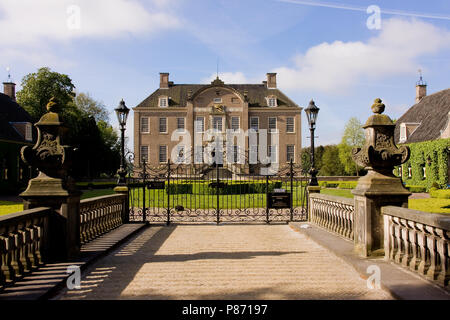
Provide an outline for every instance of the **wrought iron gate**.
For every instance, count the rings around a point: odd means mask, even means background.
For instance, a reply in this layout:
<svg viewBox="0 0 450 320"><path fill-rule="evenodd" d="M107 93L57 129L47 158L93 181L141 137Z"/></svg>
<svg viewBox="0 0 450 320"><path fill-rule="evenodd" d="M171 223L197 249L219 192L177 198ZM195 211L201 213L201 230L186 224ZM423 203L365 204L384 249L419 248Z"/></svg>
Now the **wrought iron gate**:
<svg viewBox="0 0 450 320"><path fill-rule="evenodd" d="M158 167L150 167L144 162L139 167L135 167L134 176L128 178L130 212L130 221L144 221L160 223L183 222L214 222L218 224L222 222L276 222L303 221L307 219L307 202L306 193L307 177L302 175L301 168L296 166L292 162L279 170L273 175L259 175L260 170L257 166L246 164L237 165L175 164L169 162Z"/></svg>

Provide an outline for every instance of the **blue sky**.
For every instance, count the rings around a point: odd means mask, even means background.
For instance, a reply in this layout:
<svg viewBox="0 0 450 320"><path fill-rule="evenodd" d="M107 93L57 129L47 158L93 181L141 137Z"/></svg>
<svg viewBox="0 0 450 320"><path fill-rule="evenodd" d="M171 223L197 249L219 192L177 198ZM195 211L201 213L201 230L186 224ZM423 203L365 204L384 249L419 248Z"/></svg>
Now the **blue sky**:
<svg viewBox="0 0 450 320"><path fill-rule="evenodd" d="M134 107L159 86L159 72L170 72L170 79L176 83L207 83L215 74L218 60L220 77L229 83L260 83L268 72L278 72L278 86L299 105L306 107L312 97L320 109L317 127L318 144L339 143L345 124L352 115L364 122L370 114L370 106L375 98L380 97L386 104L386 113L396 119L414 103L417 69L422 69L430 93L449 88L450 60L450 3L446 0L420 1L377 1L331 0L325 1L275 0L147 0L69 0L1 0L0 5L0 59L4 80L7 76L6 68L10 66L13 79L19 85L23 76L44 66L69 75L80 92L88 92L107 106L113 126L118 126L113 111L122 97L129 107ZM371 4L381 8L380 29L368 28L367 21L372 14L365 11ZM306 120L303 116L303 145L308 146ZM129 118L127 134L131 137L132 117Z"/></svg>

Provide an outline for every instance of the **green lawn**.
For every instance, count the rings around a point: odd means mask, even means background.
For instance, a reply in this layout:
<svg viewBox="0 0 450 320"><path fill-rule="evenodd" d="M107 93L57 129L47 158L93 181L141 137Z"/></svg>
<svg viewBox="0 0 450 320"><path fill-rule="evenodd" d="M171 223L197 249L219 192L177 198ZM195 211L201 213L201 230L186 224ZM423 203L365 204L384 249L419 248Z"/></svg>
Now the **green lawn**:
<svg viewBox="0 0 450 320"><path fill-rule="evenodd" d="M320 192L321 194L325 194L330 195L339 196L347 198L353 198L353 194L352 194L350 189L345 189L327 188L322 188Z"/></svg>
<svg viewBox="0 0 450 320"><path fill-rule="evenodd" d="M0 201L0 216L21 211L23 210L23 205L24 204L15 202L7 201ZM83 194L81 195L81 199L91 198L106 195L114 194L114 193L113 189L99 189L97 190L93 190L83 191Z"/></svg>
<svg viewBox="0 0 450 320"><path fill-rule="evenodd" d="M179 205L185 208L196 209L211 209L217 207L217 196L214 194L192 194L188 193L182 194L171 194L169 200L166 190L150 190L146 189L145 196L146 197L145 201L146 207L153 207L166 208L170 201L170 207L174 208ZM266 193L250 193L248 194L233 194L219 195L219 206L223 209L250 208L262 208L266 207ZM129 192L131 192L130 206L138 207L142 207L143 199L143 193L142 188L136 188ZM296 207L301 206L303 188L299 187L293 187L293 206Z"/></svg>

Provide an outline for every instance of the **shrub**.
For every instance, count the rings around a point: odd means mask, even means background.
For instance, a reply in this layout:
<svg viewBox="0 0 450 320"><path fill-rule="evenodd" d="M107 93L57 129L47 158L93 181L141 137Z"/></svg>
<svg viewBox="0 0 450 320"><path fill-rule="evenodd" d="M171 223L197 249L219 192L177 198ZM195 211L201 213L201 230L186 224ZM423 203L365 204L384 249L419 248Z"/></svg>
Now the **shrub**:
<svg viewBox="0 0 450 320"><path fill-rule="evenodd" d="M349 181L345 182L340 182L338 188L341 189L352 189L356 188L357 184L357 181Z"/></svg>
<svg viewBox="0 0 450 320"><path fill-rule="evenodd" d="M410 192L415 193L421 193L426 192L426 188L425 186L411 185L406 185L406 187Z"/></svg>
<svg viewBox="0 0 450 320"><path fill-rule="evenodd" d="M171 185L166 185L166 192L172 194L192 194L193 190L193 188L192 184L169 184Z"/></svg>
<svg viewBox="0 0 450 320"><path fill-rule="evenodd" d="M450 189L440 190L432 188L431 188L429 193L432 198L446 199L450 199Z"/></svg>

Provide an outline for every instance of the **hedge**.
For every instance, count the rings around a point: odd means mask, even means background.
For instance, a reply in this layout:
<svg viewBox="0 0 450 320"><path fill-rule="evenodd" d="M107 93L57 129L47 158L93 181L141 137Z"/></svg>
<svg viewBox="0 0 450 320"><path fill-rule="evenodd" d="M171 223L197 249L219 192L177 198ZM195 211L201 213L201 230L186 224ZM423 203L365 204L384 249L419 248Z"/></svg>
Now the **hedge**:
<svg viewBox="0 0 450 320"><path fill-rule="evenodd" d="M166 185L166 192L169 192L171 194L199 194L214 195L218 192L215 187L210 186L210 183L195 183L193 184L171 184L170 186ZM223 187L219 188L218 193L222 195L225 194L243 194L262 193L266 193L266 182L256 182L254 183L235 183L225 184ZM268 192L272 192L276 188L282 188L282 181L278 181L276 182L268 182Z"/></svg>
<svg viewBox="0 0 450 320"><path fill-rule="evenodd" d="M427 191L427 188L423 186L411 185L407 185L405 186L410 192L415 193L423 193Z"/></svg>
<svg viewBox="0 0 450 320"><path fill-rule="evenodd" d="M450 146L450 139L440 139L438 140L428 141L416 143L406 144L410 147L411 153L410 159L402 165L402 179L405 184L417 186L422 186L429 190L432 187L434 182L440 188L446 187L448 183L448 149ZM396 167L395 174L399 177L399 167ZM408 167L411 167L411 177L408 177ZM425 168L426 177L424 175L423 168Z"/></svg>
<svg viewBox="0 0 450 320"><path fill-rule="evenodd" d="M440 190L439 190L435 188L431 188L429 192L432 199L433 198L446 199L450 199L450 189Z"/></svg>
<svg viewBox="0 0 450 320"><path fill-rule="evenodd" d="M340 182L338 188L341 189L355 189L357 185L358 182L356 181L352 181L348 182Z"/></svg>

